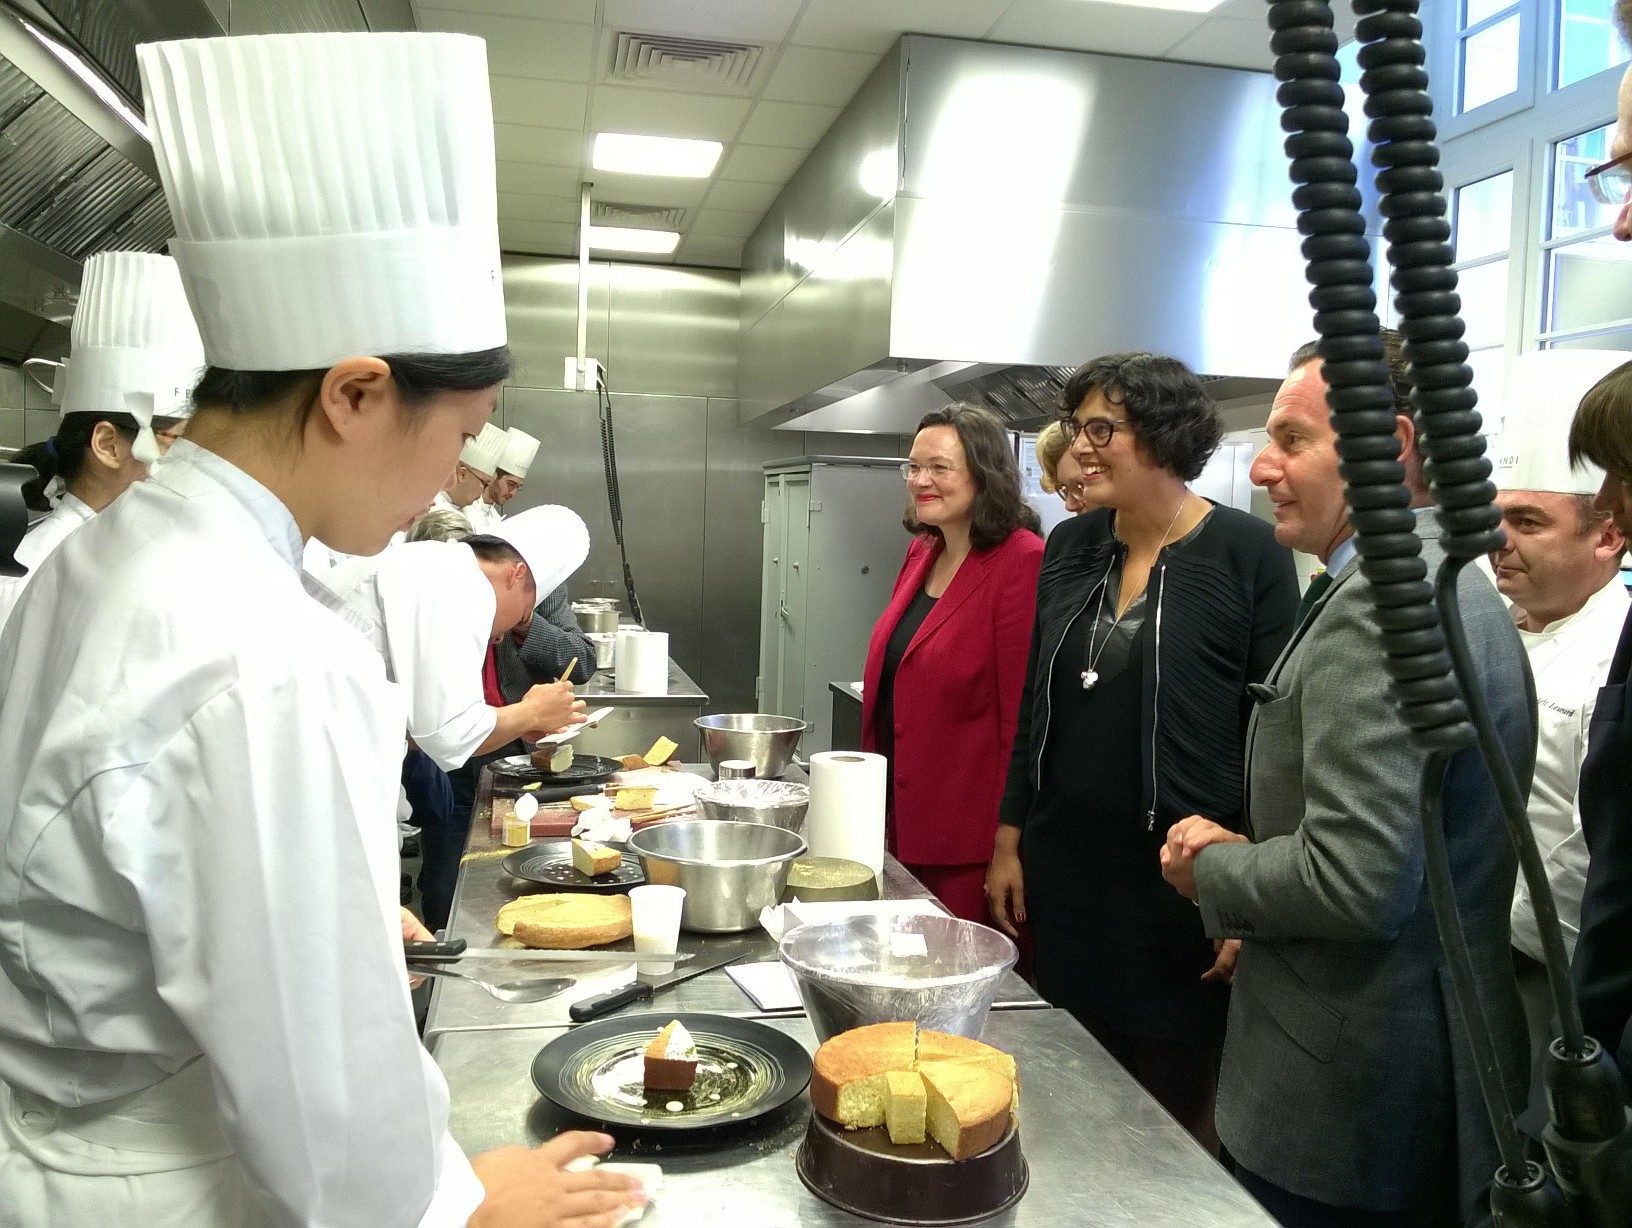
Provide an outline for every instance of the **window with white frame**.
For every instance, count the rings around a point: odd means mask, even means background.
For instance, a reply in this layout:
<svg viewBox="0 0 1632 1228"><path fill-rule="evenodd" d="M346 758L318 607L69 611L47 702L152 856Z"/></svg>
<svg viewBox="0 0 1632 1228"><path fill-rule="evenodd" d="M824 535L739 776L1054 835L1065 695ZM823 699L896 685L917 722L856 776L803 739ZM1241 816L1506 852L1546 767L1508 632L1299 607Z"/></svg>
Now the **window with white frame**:
<svg viewBox="0 0 1632 1228"><path fill-rule="evenodd" d="M1538 338L1543 346L1632 349L1632 244L1616 242L1610 230L1619 207L1598 202L1583 182L1583 171L1606 160L1615 125L1607 124L1553 144L1546 232L1543 247L1543 315Z"/></svg>
<svg viewBox="0 0 1632 1228"><path fill-rule="evenodd" d="M1464 113L1517 92L1520 79L1521 3L1504 0L1460 0L1461 20L1457 35L1458 95L1456 113Z"/></svg>
<svg viewBox="0 0 1632 1228"><path fill-rule="evenodd" d="M1627 62L1632 53L1620 37L1611 18L1615 0L1557 0L1557 12L1553 88L1563 88Z"/></svg>
<svg viewBox="0 0 1632 1228"><path fill-rule="evenodd" d="M1483 405L1497 405L1505 375L1504 345L1508 319L1511 242L1515 176L1510 169L1455 188L1451 199L1453 236L1465 341L1470 351L1468 362L1474 373L1474 387ZM1486 433L1494 433L1500 424L1486 419Z"/></svg>

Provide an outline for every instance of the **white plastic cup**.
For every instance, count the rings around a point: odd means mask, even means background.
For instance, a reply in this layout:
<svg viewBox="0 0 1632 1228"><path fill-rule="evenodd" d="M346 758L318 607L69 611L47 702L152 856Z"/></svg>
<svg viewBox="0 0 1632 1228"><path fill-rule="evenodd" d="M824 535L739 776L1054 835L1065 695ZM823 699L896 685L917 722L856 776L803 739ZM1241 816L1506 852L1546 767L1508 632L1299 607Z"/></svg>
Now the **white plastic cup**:
<svg viewBox="0 0 1632 1228"><path fill-rule="evenodd" d="M633 888L628 893L632 910L632 921L635 950L639 954L673 954L677 952L682 909L686 892L679 886L647 884ZM660 964L653 962L640 965L639 972L664 976L674 970L674 963Z"/></svg>

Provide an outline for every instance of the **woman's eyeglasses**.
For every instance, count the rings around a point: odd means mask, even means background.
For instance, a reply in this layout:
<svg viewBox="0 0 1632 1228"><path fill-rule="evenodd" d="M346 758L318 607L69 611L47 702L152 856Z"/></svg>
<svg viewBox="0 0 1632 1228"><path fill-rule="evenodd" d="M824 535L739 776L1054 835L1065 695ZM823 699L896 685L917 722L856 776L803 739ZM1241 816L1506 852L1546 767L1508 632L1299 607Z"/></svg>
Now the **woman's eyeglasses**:
<svg viewBox="0 0 1632 1228"><path fill-rule="evenodd" d="M1069 502L1074 499L1080 502L1084 500L1086 492L1085 482L1079 482L1059 485L1055 492L1062 502Z"/></svg>
<svg viewBox="0 0 1632 1228"><path fill-rule="evenodd" d="M1587 170L1583 179L1596 200L1605 205L1619 205L1626 201L1628 192L1632 190L1632 151L1621 156Z"/></svg>
<svg viewBox="0 0 1632 1228"><path fill-rule="evenodd" d="M1109 445L1118 427L1127 424L1127 420L1101 417L1093 417L1084 422L1079 423L1075 417L1062 415L1058 420L1068 445L1074 440L1079 432L1085 435L1094 447L1104 447Z"/></svg>
<svg viewBox="0 0 1632 1228"><path fill-rule="evenodd" d="M910 461L901 464L899 468L903 479L910 481L922 474L927 475L931 480L939 482L960 471L958 467L941 462L933 462L922 466Z"/></svg>

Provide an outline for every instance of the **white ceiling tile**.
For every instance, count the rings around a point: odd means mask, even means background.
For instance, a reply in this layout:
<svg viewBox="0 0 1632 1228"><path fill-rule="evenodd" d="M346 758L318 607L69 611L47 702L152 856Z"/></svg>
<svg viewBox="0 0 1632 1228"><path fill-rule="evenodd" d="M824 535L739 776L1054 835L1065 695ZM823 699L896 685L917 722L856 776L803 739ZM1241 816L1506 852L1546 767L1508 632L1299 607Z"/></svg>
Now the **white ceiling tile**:
<svg viewBox="0 0 1632 1228"><path fill-rule="evenodd" d="M1163 58L1211 65L1268 71L1272 68L1274 57L1269 48L1269 32L1266 25L1250 22L1214 18L1170 48Z"/></svg>
<svg viewBox="0 0 1632 1228"><path fill-rule="evenodd" d="M778 147L738 144L728 148L717 174L720 178L785 185L809 154L806 150Z"/></svg>
<svg viewBox="0 0 1632 1228"><path fill-rule="evenodd" d="M486 40L489 69L492 74L569 81L589 81L593 75L594 26L489 15L444 9L420 9L419 29L459 32L474 35Z"/></svg>
<svg viewBox="0 0 1632 1228"><path fill-rule="evenodd" d="M811 148L821 139L841 113L842 108L835 106L813 106L790 102L764 101L756 104L741 134L741 140L748 144Z"/></svg>
<svg viewBox="0 0 1632 1228"><path fill-rule="evenodd" d="M579 169L536 164L500 161L497 165L497 186L500 193L515 193L572 198L579 194L581 178Z"/></svg>
<svg viewBox="0 0 1632 1228"><path fill-rule="evenodd" d="M679 263L716 267L737 268L741 266L743 244L738 240L713 236L689 235L682 240L675 255Z"/></svg>
<svg viewBox="0 0 1632 1228"><path fill-rule="evenodd" d="M748 100L705 95L616 87L598 86L593 94L590 127L595 131L614 131L645 135L674 136L729 141L734 138L751 105Z"/></svg>
<svg viewBox="0 0 1632 1228"><path fill-rule="evenodd" d="M756 212L726 209L705 208L698 211L688 229L691 234L731 238L741 241L751 234L763 216L762 212Z"/></svg>
<svg viewBox="0 0 1632 1228"><path fill-rule="evenodd" d="M501 219L501 227L507 221L547 222L575 224L579 218L580 202L577 197L553 197L522 193L500 192L498 196L498 212Z"/></svg>
<svg viewBox="0 0 1632 1228"><path fill-rule="evenodd" d="M794 41L799 44L880 53L888 49L903 31L973 38L981 38L1013 2L1025 4L1024 0L889 0L811 0L794 29Z"/></svg>
<svg viewBox="0 0 1632 1228"><path fill-rule="evenodd" d="M1180 13L1125 6L1094 0L1016 0L1014 7L993 27L990 37L995 40L1066 49L1155 57L1195 30L1206 20L1206 14Z"/></svg>
<svg viewBox="0 0 1632 1228"><path fill-rule="evenodd" d="M576 128L570 130L538 127L500 122L495 122L496 157L499 161L532 162L575 167L583 164L587 148L584 132Z"/></svg>
<svg viewBox="0 0 1632 1228"><path fill-rule="evenodd" d="M606 0L604 22L605 27L635 32L680 35L713 40L768 45L782 42L803 0L683 0Z"/></svg>
<svg viewBox="0 0 1632 1228"><path fill-rule="evenodd" d="M577 225L524 221L512 221L500 218L500 243L503 250L547 254L571 255L577 252Z"/></svg>
<svg viewBox="0 0 1632 1228"><path fill-rule="evenodd" d="M843 107L848 103L880 60L878 54L815 47L789 46L785 50L761 93L763 99Z"/></svg>
<svg viewBox="0 0 1632 1228"><path fill-rule="evenodd" d="M589 87L583 84L495 75L490 77L495 121L526 124L560 129L583 128L588 107Z"/></svg>
<svg viewBox="0 0 1632 1228"><path fill-rule="evenodd" d="M592 194L594 199L630 204L689 208L702 204L711 182L705 179L682 179L601 172L591 169L584 173L594 184Z"/></svg>
<svg viewBox="0 0 1632 1228"><path fill-rule="evenodd" d="M726 180L718 180L713 183L703 201L708 206L762 212L772 204L782 188L782 184Z"/></svg>

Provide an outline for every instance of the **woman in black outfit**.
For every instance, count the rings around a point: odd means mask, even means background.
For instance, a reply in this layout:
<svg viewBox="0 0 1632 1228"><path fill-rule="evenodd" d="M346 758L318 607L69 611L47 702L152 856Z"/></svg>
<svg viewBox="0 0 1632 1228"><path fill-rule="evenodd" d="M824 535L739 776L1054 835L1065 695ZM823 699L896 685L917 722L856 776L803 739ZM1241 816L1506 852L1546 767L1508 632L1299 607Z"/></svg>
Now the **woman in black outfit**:
<svg viewBox="0 0 1632 1228"><path fill-rule="evenodd" d="M1198 910L1165 886L1157 859L1168 826L1195 812L1234 829L1240 826L1248 684L1264 678L1292 632L1299 599L1293 562L1268 525L1247 513L1213 504L1188 489L1222 439L1218 414L1197 377L1176 358L1122 353L1097 359L1076 371L1061 394L1061 414L1092 510L1055 528L1043 558L1026 684L986 893L1003 928L1030 921L1041 996L1073 1013L1194 1136L1216 1154L1213 1103L1234 953L1207 940Z"/></svg>

